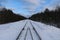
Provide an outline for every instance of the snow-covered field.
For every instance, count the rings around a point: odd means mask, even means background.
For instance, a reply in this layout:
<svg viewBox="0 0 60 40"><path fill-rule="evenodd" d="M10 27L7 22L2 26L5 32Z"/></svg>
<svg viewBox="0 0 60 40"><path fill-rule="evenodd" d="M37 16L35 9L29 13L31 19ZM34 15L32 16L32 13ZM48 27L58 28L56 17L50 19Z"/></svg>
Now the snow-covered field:
<svg viewBox="0 0 60 40"><path fill-rule="evenodd" d="M37 22L30 20L23 20L21 21L16 22L12 23L11 23L0 25L0 40L60 40L60 29L57 28L53 26L42 24L44 23Z"/></svg>

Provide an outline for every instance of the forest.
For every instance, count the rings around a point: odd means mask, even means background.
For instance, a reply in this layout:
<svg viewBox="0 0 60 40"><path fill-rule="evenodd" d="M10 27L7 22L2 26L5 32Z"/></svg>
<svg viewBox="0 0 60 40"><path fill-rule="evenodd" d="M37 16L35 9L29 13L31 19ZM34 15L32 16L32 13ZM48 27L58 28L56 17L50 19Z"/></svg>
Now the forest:
<svg viewBox="0 0 60 40"><path fill-rule="evenodd" d="M56 26L56 27L60 28L60 7L56 7L56 9L54 10L49 10L47 7L44 12L42 12L32 15L29 19L40 22L50 25Z"/></svg>
<svg viewBox="0 0 60 40"><path fill-rule="evenodd" d="M60 28L60 7L58 7L54 10L50 10L47 8L46 7L45 11L37 13L32 15L31 17L27 18L21 15L17 14L15 14L12 10L4 8L0 11L0 24L11 23L9 22L14 22L26 19L29 19L35 21L44 23L48 25L52 25L57 27Z"/></svg>
<svg viewBox="0 0 60 40"><path fill-rule="evenodd" d="M7 23L14 22L26 19L26 18L18 14L13 13L12 10L4 8L0 11L0 24L3 24Z"/></svg>

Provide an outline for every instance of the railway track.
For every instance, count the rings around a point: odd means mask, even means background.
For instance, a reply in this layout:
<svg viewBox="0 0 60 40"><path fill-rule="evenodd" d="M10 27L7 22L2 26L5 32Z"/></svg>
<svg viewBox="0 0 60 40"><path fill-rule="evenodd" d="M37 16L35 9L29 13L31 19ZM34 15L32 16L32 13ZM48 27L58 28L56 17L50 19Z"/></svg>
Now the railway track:
<svg viewBox="0 0 60 40"><path fill-rule="evenodd" d="M30 23L33 29L37 35L39 39L40 40L42 40L38 33L33 25L31 21L30 22Z"/></svg>
<svg viewBox="0 0 60 40"><path fill-rule="evenodd" d="M29 21L25 23L24 27L22 29L16 39L17 40L21 40L21 35L23 35L22 32L23 34L24 30L26 31L25 34L24 39L22 40L26 40L26 39L28 35L27 36L28 32L29 31L31 38L31 40L34 40L34 35L32 34L33 32L32 31L33 29L35 36L36 34L35 38L38 37L38 39L36 40L42 40L35 28L31 21ZM29 28L28 26L26 30L25 28L28 24L28 23L29 22L30 26L31 24L32 30L29 25Z"/></svg>
<svg viewBox="0 0 60 40"><path fill-rule="evenodd" d="M18 40L22 33L26 26L27 22L26 22L24 26L18 35L16 39L17 40Z"/></svg>

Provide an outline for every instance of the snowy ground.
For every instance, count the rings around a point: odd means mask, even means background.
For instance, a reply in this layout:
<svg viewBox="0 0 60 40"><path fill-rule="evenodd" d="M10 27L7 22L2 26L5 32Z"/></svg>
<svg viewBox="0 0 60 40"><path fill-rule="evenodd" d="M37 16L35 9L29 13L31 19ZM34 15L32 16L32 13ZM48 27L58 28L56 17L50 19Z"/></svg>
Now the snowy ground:
<svg viewBox="0 0 60 40"><path fill-rule="evenodd" d="M42 23L29 20L22 20L24 21L20 21L12 23L0 25L0 40L60 40L60 29L57 28L53 26L46 25Z"/></svg>

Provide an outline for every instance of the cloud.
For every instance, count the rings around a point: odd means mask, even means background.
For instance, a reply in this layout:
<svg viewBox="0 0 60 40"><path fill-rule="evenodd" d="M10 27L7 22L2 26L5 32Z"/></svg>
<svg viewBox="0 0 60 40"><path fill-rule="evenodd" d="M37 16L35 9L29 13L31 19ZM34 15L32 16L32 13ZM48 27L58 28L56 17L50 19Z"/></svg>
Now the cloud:
<svg viewBox="0 0 60 40"><path fill-rule="evenodd" d="M5 0L0 0L0 12L4 7L4 3L7 1Z"/></svg>
<svg viewBox="0 0 60 40"><path fill-rule="evenodd" d="M32 5L26 8L29 8L31 10L35 9L39 4L39 1L37 0L24 0L27 2L31 4Z"/></svg>
<svg viewBox="0 0 60 40"><path fill-rule="evenodd" d="M41 12L42 11L46 8L47 8L51 10L55 8L57 4L58 6L60 4L60 0L7 0L9 2L6 4L5 3L6 0L5 1L0 0L0 5L4 6L8 6L6 7L11 9L12 7L12 10L15 10L15 12L21 12L21 10L23 14L24 13L26 12L27 14L31 14L29 13L33 14L37 12ZM2 5L3 4L4 4L6 5Z"/></svg>
<svg viewBox="0 0 60 40"><path fill-rule="evenodd" d="M27 2L31 3L35 5L38 5L39 3L39 1L37 0L24 0Z"/></svg>
<svg viewBox="0 0 60 40"><path fill-rule="evenodd" d="M47 1L43 0L24 0L25 7L24 5L23 9L28 10L26 11L32 14L36 13L36 11L37 7L41 6L43 2L44 3ZM30 5L27 5L28 3ZM25 4L26 2L27 4Z"/></svg>
<svg viewBox="0 0 60 40"><path fill-rule="evenodd" d="M4 3L7 1L5 0L0 0L0 6L4 6Z"/></svg>
<svg viewBox="0 0 60 40"><path fill-rule="evenodd" d="M28 12L33 13L35 13L35 11L37 8L38 7L43 3L47 2L44 0L23 0L26 2L32 5L24 7L27 11L28 9Z"/></svg>
<svg viewBox="0 0 60 40"><path fill-rule="evenodd" d="M27 9L29 8L30 10L35 10L38 6L42 6L43 4L45 4L44 6L44 8L47 7L50 9L50 8L52 9L55 6L59 4L60 4L60 0L25 0L26 2L34 4L34 6L29 6L29 7L27 7ZM46 3L48 1L49 3ZM45 3L46 3L46 4ZM50 7L49 7L50 6Z"/></svg>
<svg viewBox="0 0 60 40"><path fill-rule="evenodd" d="M43 7L45 8L49 8L47 9L53 10L58 6L60 5L60 0L53 0L53 2L52 0L50 4L47 4Z"/></svg>

